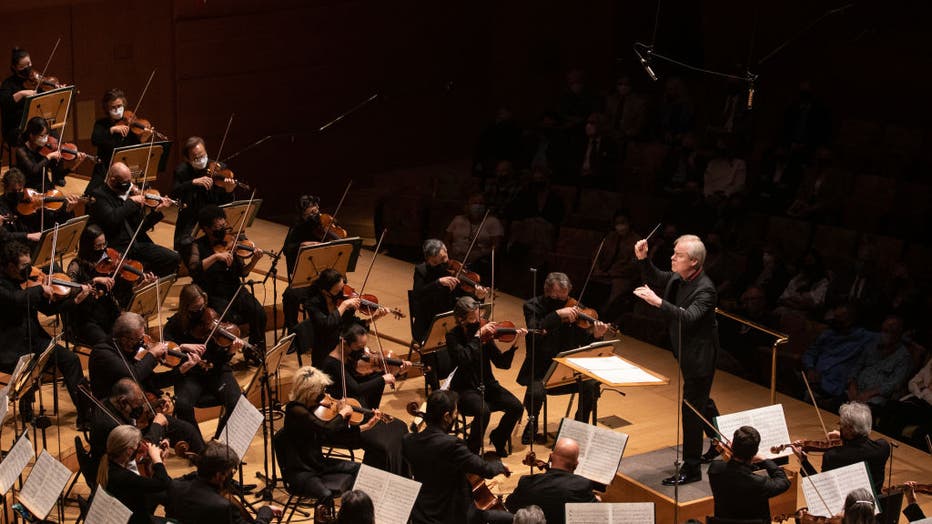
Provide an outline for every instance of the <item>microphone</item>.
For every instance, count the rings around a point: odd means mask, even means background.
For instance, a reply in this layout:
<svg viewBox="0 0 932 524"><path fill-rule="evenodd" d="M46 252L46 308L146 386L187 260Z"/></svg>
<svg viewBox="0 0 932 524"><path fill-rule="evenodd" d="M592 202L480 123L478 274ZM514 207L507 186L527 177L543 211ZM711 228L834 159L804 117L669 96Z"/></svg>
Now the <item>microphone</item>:
<svg viewBox="0 0 932 524"><path fill-rule="evenodd" d="M656 82L658 78L651 66L651 60L652 48L648 47L646 48L647 58L645 58L635 47L634 51L638 57L641 64L645 71L651 79L651 80Z"/></svg>
<svg viewBox="0 0 932 524"><path fill-rule="evenodd" d="M753 100L755 92L755 82L758 76L748 71L746 73L746 79L748 86L747 106L746 107L748 111L753 110Z"/></svg>

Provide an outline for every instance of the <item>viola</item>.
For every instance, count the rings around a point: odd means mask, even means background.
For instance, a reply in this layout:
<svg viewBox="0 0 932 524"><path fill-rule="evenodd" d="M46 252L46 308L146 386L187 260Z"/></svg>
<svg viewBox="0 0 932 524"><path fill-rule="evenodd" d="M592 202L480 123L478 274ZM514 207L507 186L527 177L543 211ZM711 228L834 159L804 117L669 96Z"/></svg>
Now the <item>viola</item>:
<svg viewBox="0 0 932 524"><path fill-rule="evenodd" d="M333 216L325 213L319 213L318 216L319 228L320 236L324 239L321 241L342 239L347 238L348 234L347 231L336 222Z"/></svg>
<svg viewBox="0 0 932 524"><path fill-rule="evenodd" d="M67 143L59 144L59 141L53 135L49 135L47 143L38 150L40 154L47 157L53 152L60 151L62 161L70 162L75 160L80 152L74 143ZM96 163L101 161L94 155L85 153L85 157Z"/></svg>
<svg viewBox="0 0 932 524"><path fill-rule="evenodd" d="M925 494L928 495L932 495L932 484L926 483L914 483L912 487L915 493ZM910 487L905 484L898 484L884 488L884 492L898 491L905 490Z"/></svg>
<svg viewBox="0 0 932 524"><path fill-rule="evenodd" d="M251 189L250 186L236 179L233 171L216 161L209 161L207 169L207 176L210 176L214 183L229 192L231 192L238 187L248 191Z"/></svg>
<svg viewBox="0 0 932 524"><path fill-rule="evenodd" d="M381 306L377 297L371 294L358 294L350 285L343 285L342 296L338 301L337 306L344 300L354 298L360 298L360 304L358 310L361 313L371 316L375 314ZM405 314L398 307L389 308L390 313L397 319L404 318Z"/></svg>
<svg viewBox="0 0 932 524"><path fill-rule="evenodd" d="M362 407L359 401L353 398L344 398L339 401L328 394L325 394L314 411L315 416L324 421L330 421L338 415L341 407L342 402L352 407L353 413L347 422L351 425L360 425L366 416L375 416L375 412L370 409ZM395 417L381 412L378 419L382 422L389 423L393 421Z"/></svg>
<svg viewBox="0 0 932 524"><path fill-rule="evenodd" d="M573 307L577 309L577 319L575 323L576 326L586 330L591 329L598 320L598 314L595 309L583 307L576 299L569 297L563 307ZM618 336L619 330L614 324L605 324L609 327L605 334L611 334L611 336Z"/></svg>
<svg viewBox="0 0 932 524"><path fill-rule="evenodd" d="M526 465L532 468L536 468L542 471L548 471L550 468L550 464L542 460L536 459L536 453L530 450L522 461L522 465Z"/></svg>
<svg viewBox="0 0 932 524"><path fill-rule="evenodd" d="M170 206L176 206L180 209L185 209L187 205L179 202L168 197L161 195L159 191L151 187L142 190L135 188L131 191L131 195L137 195L142 194L144 197L144 205L151 208L154 208L166 201Z"/></svg>
<svg viewBox="0 0 932 524"><path fill-rule="evenodd" d="M795 515L796 521L799 524L842 524L844 519L843 515L836 515L829 517L812 515L808 512L808 508L805 507L798 510Z"/></svg>
<svg viewBox="0 0 932 524"><path fill-rule="evenodd" d="M167 347L166 353L159 359L159 363L168 367L175 368L181 365L189 359L185 352L181 352L177 343L170 341L163 342ZM163 410L156 409L156 411L168 415L173 412L173 405L170 400L164 398L158 398L153 395L149 402L154 406L157 404L162 405L167 402L170 406L167 410ZM140 360L148 354L148 349L140 349L135 356L136 360ZM212 368L212 363L202 360L198 365L206 370ZM152 345L154 341L149 335L145 335L144 340L147 347ZM148 391L146 395L152 395Z"/></svg>
<svg viewBox="0 0 932 524"><path fill-rule="evenodd" d="M220 347L227 348L231 346L235 340L240 339L241 333L239 328L236 324L228 322L221 322L219 314L212 308L206 307L203 312L198 324L191 326L190 331L192 336L198 339L205 339L213 333L212 340ZM243 350L244 354L253 353L257 351L254 346L243 340Z"/></svg>
<svg viewBox="0 0 932 524"><path fill-rule="evenodd" d="M479 287L481 279L479 274L465 269L463 262L451 259L447 263L447 267L448 273L458 279L460 288L465 292L470 293L475 293L477 287Z"/></svg>
<svg viewBox="0 0 932 524"><path fill-rule="evenodd" d="M121 119L113 125L124 125L129 127L131 132L138 137L139 141L143 143L150 141L153 135L159 140L167 140L167 137L153 128L151 122L136 115L133 111L125 110Z"/></svg>
<svg viewBox="0 0 932 524"><path fill-rule="evenodd" d="M824 452L833 447L838 447L843 445L843 440L836 438L825 440L801 440L796 443L803 452ZM777 454L794 444L782 444L771 447L771 453Z"/></svg>
<svg viewBox="0 0 932 524"><path fill-rule="evenodd" d="M383 360L387 366L401 367L404 363L404 360L388 356L382 357L376 353L365 352L360 356L360 360L370 363L374 366L380 366ZM420 362L411 362L410 367L420 368L426 372L430 370L430 367ZM391 350L387 354L392 355Z"/></svg>
<svg viewBox="0 0 932 524"><path fill-rule="evenodd" d="M58 78L52 75L44 75L35 70L31 70L29 77L24 82L24 89L34 90L38 93L41 93L60 88L66 86L60 82Z"/></svg>
<svg viewBox="0 0 932 524"><path fill-rule="evenodd" d="M41 193L30 188L24 188L23 199L16 205L17 213L24 216L30 215L42 208L52 211L60 210L69 200L60 190L54 189ZM81 196L77 198L77 202L92 203L96 200L93 197Z"/></svg>
<svg viewBox="0 0 932 524"><path fill-rule="evenodd" d="M98 274L108 276L112 275L116 272L117 266L121 258L121 254L116 249L107 247L105 257L96 263L95 269ZM123 260L118 276L129 282L135 282L145 277L142 263L128 258Z"/></svg>

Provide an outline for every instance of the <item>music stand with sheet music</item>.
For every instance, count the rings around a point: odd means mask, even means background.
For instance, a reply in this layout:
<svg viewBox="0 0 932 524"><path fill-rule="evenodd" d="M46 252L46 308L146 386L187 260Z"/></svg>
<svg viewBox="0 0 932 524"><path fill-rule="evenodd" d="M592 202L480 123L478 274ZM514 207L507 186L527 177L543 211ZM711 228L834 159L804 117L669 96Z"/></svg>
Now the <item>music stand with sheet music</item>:
<svg viewBox="0 0 932 524"><path fill-rule="evenodd" d="M110 166L117 162L122 162L131 170L131 182L137 186L144 182L148 184L155 181L158 173L164 171L171 145L171 141L157 141L151 144L146 143L114 148Z"/></svg>
<svg viewBox="0 0 932 524"><path fill-rule="evenodd" d="M134 312L147 319L156 314L161 303L165 300L177 278L177 274L172 274L160 278L156 281L145 285L135 290L125 310L130 312Z"/></svg>
<svg viewBox="0 0 932 524"><path fill-rule="evenodd" d="M453 316L453 310L435 315L428 329L424 340L419 342L417 350L419 354L424 355L432 353L444 348L446 345L446 334L456 326L456 322ZM479 304L480 314L483 318L488 318L491 314L492 307L490 303Z"/></svg>
<svg viewBox="0 0 932 524"><path fill-rule="evenodd" d="M60 334L53 337L47 347L38 356L33 358L26 369L21 374L17 382L11 382L10 391L10 398L17 401L22 398L23 394L28 391L34 383L39 393L40 408L39 412L41 415L42 406L41 383L41 375L48 363L52 353L61 340L62 335ZM58 391L53 377L53 390L54 402L57 407L57 397ZM41 428L43 441L45 443L46 433L46 426L36 425Z"/></svg>
<svg viewBox="0 0 932 524"><path fill-rule="evenodd" d="M294 269L289 279L290 287L296 289L309 286L324 269L335 269L344 275L355 270L362 243L362 239L358 237L347 238L300 248L296 256Z"/></svg>
<svg viewBox="0 0 932 524"><path fill-rule="evenodd" d="M29 120L34 117L41 116L47 121L52 131L60 129L65 125L65 119L74 96L75 86L66 86L41 93L25 98L25 104L22 118L19 124L19 131L24 130Z"/></svg>
<svg viewBox="0 0 932 524"><path fill-rule="evenodd" d="M64 224L59 225L57 242L55 248L54 258L60 260L66 255L73 253L77 250L81 234L87 225L89 218L87 214L67 220ZM33 250L32 259L32 265L36 267L47 267L53 258L52 247L55 228L51 227L41 232L41 236ZM59 272L63 269L59 267Z"/></svg>
<svg viewBox="0 0 932 524"><path fill-rule="evenodd" d="M217 206L224 211L227 225L235 230L239 228L240 223L243 219L244 214L249 210L249 214L246 218L246 222L243 228L244 230L252 226L257 216L259 209L263 203L263 199L253 199L250 205L250 200L240 200ZM192 238L199 238L205 234L198 223L191 233Z"/></svg>

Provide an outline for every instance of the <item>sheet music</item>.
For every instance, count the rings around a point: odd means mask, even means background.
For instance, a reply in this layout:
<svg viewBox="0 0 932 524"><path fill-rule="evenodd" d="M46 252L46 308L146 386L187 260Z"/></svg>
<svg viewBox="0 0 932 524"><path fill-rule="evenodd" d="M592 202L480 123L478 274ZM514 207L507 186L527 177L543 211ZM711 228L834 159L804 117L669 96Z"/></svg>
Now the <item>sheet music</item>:
<svg viewBox="0 0 932 524"><path fill-rule="evenodd" d="M31 362L34 357L33 353L27 353L29 354L21 355L19 358L12 374L8 388L14 386L22 373L28 366Z"/></svg>
<svg viewBox="0 0 932 524"><path fill-rule="evenodd" d="M5 419L8 412L9 403L8 394L9 389L9 385L0 389L0 426Z"/></svg>
<svg viewBox="0 0 932 524"><path fill-rule="evenodd" d="M242 461L256 433L264 419L262 413L249 402L246 397L241 395L235 408L219 436L218 440L229 445Z"/></svg>
<svg viewBox="0 0 932 524"><path fill-rule="evenodd" d="M126 524L132 516L132 511L130 510L118 500L107 493L103 488L98 486L85 519L85 524Z"/></svg>
<svg viewBox="0 0 932 524"><path fill-rule="evenodd" d="M72 472L44 449L34 465L17 499L35 516L44 519L49 513L72 476Z"/></svg>
<svg viewBox="0 0 932 524"><path fill-rule="evenodd" d="M932 517L927 517L929 518L924 518L919 520L913 521L912 520L910 524L932 524Z"/></svg>
<svg viewBox="0 0 932 524"><path fill-rule="evenodd" d="M564 437L573 439L578 443L580 448L578 465L575 473L591 480L607 485L611 484L619 466L628 438L627 434L597 427L565 417L561 422L559 433L557 439Z"/></svg>
<svg viewBox="0 0 932 524"><path fill-rule="evenodd" d="M811 515L818 516L829 516L837 514L843 510L846 497L852 491L859 488L865 488L874 493L865 461L800 479L804 496ZM879 513L879 507L875 504L875 514Z"/></svg>
<svg viewBox="0 0 932 524"><path fill-rule="evenodd" d="M24 469L29 462L35 456L33 447L28 438L28 434L24 432L0 463L0 495L5 495L13 485Z"/></svg>
<svg viewBox="0 0 932 524"><path fill-rule="evenodd" d="M362 464L357 475L353 489L363 491L372 499L375 511L375 520L380 524L406 524L420 489L421 483Z"/></svg>
<svg viewBox="0 0 932 524"><path fill-rule="evenodd" d="M618 384L625 383L662 382L663 381L637 366L614 355L603 357L568 357L566 361L580 368L585 369L605 382Z"/></svg>
<svg viewBox="0 0 932 524"><path fill-rule="evenodd" d="M719 416L713 421L724 436L731 440L735 430L745 425L754 427L760 434L761 440L758 455L768 459L792 455L792 450L788 447L778 454L774 454L769 451L771 447L791 442L782 405L778 404Z"/></svg>
<svg viewBox="0 0 932 524"><path fill-rule="evenodd" d="M565 519L567 524L655 524L655 514L654 503L648 502L641 503L566 503L565 508Z"/></svg>

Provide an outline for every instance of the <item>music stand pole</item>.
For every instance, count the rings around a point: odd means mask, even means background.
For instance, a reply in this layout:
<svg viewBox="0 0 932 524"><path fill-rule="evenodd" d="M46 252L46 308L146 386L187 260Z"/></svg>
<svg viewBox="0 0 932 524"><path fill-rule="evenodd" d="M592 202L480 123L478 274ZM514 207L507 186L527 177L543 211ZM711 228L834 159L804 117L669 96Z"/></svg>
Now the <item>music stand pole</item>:
<svg viewBox="0 0 932 524"><path fill-rule="evenodd" d="M535 399L534 400L535 383L536 379L535 375L536 371L536 335L532 335L531 341L530 364L530 373L531 373L529 385L530 389L528 412L528 424L531 429L531 434L529 452L534 453L534 445L536 438L536 423L537 417L534 413ZM532 298L537 298L537 268L529 268L532 275ZM530 474L533 474L534 465L530 465ZM547 432L546 426L543 430L546 438Z"/></svg>

